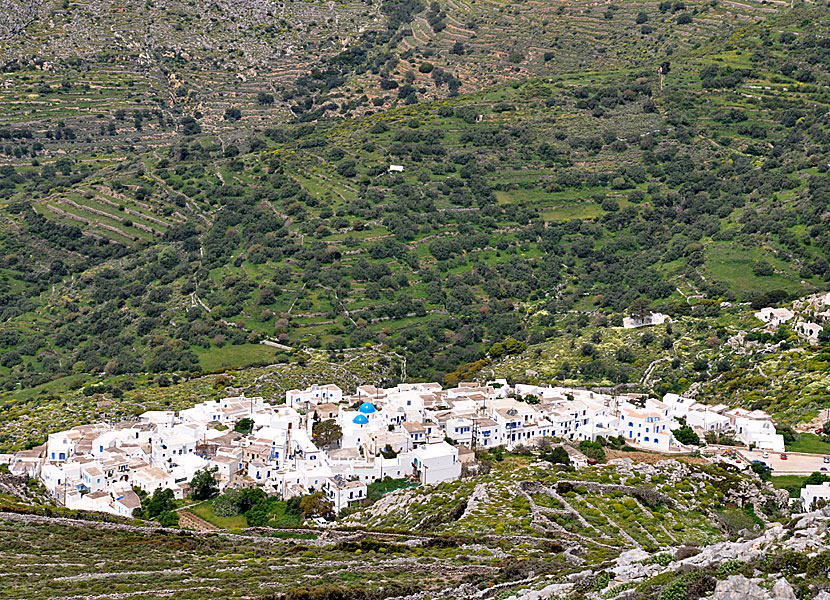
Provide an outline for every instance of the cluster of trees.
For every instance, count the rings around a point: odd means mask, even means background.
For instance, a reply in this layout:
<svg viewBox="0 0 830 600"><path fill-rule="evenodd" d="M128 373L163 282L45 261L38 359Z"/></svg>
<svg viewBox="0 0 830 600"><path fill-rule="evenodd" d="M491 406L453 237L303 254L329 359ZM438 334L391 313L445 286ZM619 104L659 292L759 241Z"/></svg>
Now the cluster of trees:
<svg viewBox="0 0 830 600"><path fill-rule="evenodd" d="M213 512L218 516L223 517L244 516L249 527L258 527L267 526L269 519L269 512L268 499L264 491L258 488L231 489L213 501ZM298 508L289 503L287 510Z"/></svg>
<svg viewBox="0 0 830 600"><path fill-rule="evenodd" d="M335 319L354 302L373 300L336 325L336 336L326 344L331 350L381 341L408 356L408 374L420 378L457 377L474 372L486 358L517 352L551 333L546 317L529 317L517 307L526 300L553 315L588 298L602 314L623 313L639 299L664 306L674 290L662 267L668 263L711 298L734 300L738 294L725 283L699 276L708 242L742 243L761 238L781 248L802 277L830 280L830 234L822 221L830 196L830 178L820 152L829 140L827 112L801 101L765 96L752 105L715 112L713 122L701 118L683 95L667 89L661 99L666 128L641 135L624 134L616 119L655 110L652 73L606 85L574 87L565 93L522 91L530 107L567 103L598 127L568 128L514 118L506 126L488 124L489 113L512 114L513 100L486 107L468 102L434 107L434 122L418 117L391 124L379 119L360 140L361 148L388 149L388 155L367 165L357 150L341 148L309 124L273 127L249 139L224 146L198 137L181 139L154 169L174 192L169 208L188 212L190 199L212 211L210 224L197 219L168 228L156 246L132 253L126 247L82 235L80 228L55 224L19 200L7 208L25 224L25 234L61 251L46 264L25 257L26 237L8 243L4 264L30 286L27 294L14 294L10 285L0 288L0 313L8 321L38 307L37 295L51 284L81 273L91 306L67 305L71 318L38 339L18 339L5 345L4 365L29 364L3 381L8 387L74 370L100 370L114 374L142 371L198 371L199 359L189 348L256 342L263 332L296 339L299 331L284 310L289 292L299 311L311 306L317 293L332 306L325 318ZM427 8L421 0L395 0L380 8L391 20L388 31L366 31L355 44L300 80L282 95L295 106L300 121L319 117L329 91L352 73L370 72L404 89L392 77L397 56L381 47L398 38L415 15ZM600 213L596 218L551 219L533 202L497 202L501 194L520 194L522 185L491 177L501 163L530 167L557 165L541 185L547 194L568 190L589 198ZM292 174L292 160L261 151L275 143L325 156L355 192L347 199L311 195ZM62 159L24 172L6 166L0 172L0 195L60 189L83 180L86 167ZM560 373L624 382L631 376L631 354L604 360L586 343L581 362ZM775 69L797 78L827 52L816 39L782 36L779 42L804 52ZM753 71L712 65L699 70L699 79L706 90L728 90L754 76ZM114 188L144 200L160 197L162 187L137 176L131 185ZM385 173L391 156L410 162L426 186ZM249 176L250 184L209 176L216 161ZM391 235L364 243L357 234L368 222L380 223ZM244 272L216 281L214 268L255 264L258 276ZM727 139L742 130L752 137L745 151L731 152ZM722 150L716 158L694 140L716 133ZM786 291L755 295L753 304L774 305L788 298ZM196 293L212 310L181 309L181 298ZM244 317L268 323L254 333L227 321ZM576 166L598 153L627 160L602 160L597 170ZM751 266L758 277L770 277L771 263L761 259ZM411 315L418 318L409 325L380 330L377 323L399 321ZM427 19L439 28L443 11L431 4ZM90 269L117 257L121 271ZM424 62L419 70L438 82L434 65ZM672 314L687 314L691 307L682 302L670 307ZM682 3L673 2L659 9L684 14ZM775 194L803 189L785 204ZM346 234L341 244L326 238L335 231ZM795 172L815 163L814 173L796 176ZM198 134L197 120L181 124ZM122 114L147 120L157 114ZM726 218L737 220L737 226L721 227ZM449 143L448 126L459 130ZM756 108L770 118L755 119Z"/></svg>
<svg viewBox="0 0 830 600"><path fill-rule="evenodd" d="M155 520L165 527L174 527L178 525L179 521L179 514L175 511L176 505L173 490L169 489L157 489L152 496L148 496L144 491L138 488L134 488L134 490L142 501L142 506L133 510L133 517Z"/></svg>

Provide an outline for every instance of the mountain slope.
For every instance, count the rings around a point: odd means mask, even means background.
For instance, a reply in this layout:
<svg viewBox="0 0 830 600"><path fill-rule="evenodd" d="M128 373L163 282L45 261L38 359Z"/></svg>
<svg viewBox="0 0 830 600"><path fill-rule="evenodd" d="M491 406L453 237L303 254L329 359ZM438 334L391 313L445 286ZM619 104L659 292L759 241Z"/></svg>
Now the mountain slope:
<svg viewBox="0 0 830 600"><path fill-rule="evenodd" d="M54 148L35 159L15 160L2 169L4 273L2 338L4 387L29 386L73 372L193 371L217 363L201 356L268 337L290 345L339 348L381 342L408 356L408 376L433 380L483 356L490 345L511 336L538 344L564 312L574 308L615 320L633 304L644 301L675 315L689 311L687 295L711 301L752 299L772 291L771 302L821 289L830 275L827 258L830 241L823 226L828 198L826 8L803 6L730 31L722 13L725 35L664 56L644 54L638 67L606 59L603 69L557 73L553 65L545 78L525 79L442 100L411 104L398 85L399 106L358 118L296 124L263 108L268 128L248 129L244 110L221 121L180 115L176 136L150 150L122 146L123 154L52 153L69 148L59 123L51 127ZM384 13L396 29L387 45L425 8L403 3ZM321 69L295 83L304 89L333 90ZM684 12L671 6L658 18L676 21ZM699 10L685 26L704 27L708 22ZM388 164L403 164L403 174L387 174ZM294 120L313 117L314 102ZM334 79L351 80L348 68ZM601 22L611 28L617 16Z"/></svg>

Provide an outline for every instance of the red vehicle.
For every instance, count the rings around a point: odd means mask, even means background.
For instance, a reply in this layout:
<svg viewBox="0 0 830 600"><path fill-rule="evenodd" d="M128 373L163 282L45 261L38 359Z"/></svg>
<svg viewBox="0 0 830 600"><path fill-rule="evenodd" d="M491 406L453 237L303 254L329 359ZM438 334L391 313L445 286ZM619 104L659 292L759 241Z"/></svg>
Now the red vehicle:
<svg viewBox="0 0 830 600"><path fill-rule="evenodd" d="M817 429L813 432L817 435L822 435L824 433L823 429Z"/></svg>
<svg viewBox="0 0 830 600"><path fill-rule="evenodd" d="M786 453L782 453L780 456L781 460L787 460L787 455Z"/></svg>

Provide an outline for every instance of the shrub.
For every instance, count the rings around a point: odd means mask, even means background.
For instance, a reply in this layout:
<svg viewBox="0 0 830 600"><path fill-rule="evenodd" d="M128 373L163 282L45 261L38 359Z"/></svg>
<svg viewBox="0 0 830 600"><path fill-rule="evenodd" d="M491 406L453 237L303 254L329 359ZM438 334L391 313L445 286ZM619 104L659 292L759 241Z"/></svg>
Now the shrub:
<svg viewBox="0 0 830 600"><path fill-rule="evenodd" d="M230 490L223 495L215 499L213 506L213 511L215 515L222 517L232 517L239 514L239 508L237 502L238 490Z"/></svg>

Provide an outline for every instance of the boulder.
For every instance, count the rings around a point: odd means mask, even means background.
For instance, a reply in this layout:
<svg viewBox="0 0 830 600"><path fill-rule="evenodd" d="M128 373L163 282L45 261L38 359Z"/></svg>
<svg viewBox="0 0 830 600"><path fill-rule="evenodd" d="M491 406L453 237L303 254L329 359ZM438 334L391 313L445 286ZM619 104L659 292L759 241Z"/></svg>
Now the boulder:
<svg viewBox="0 0 830 600"><path fill-rule="evenodd" d="M760 587L756 582L741 575L732 575L725 580L718 582L714 595L714 600L768 600L769 596L767 592Z"/></svg>
<svg viewBox="0 0 830 600"><path fill-rule="evenodd" d="M797 600L797 598L793 588L784 578L780 578L773 586L771 595L776 600Z"/></svg>

